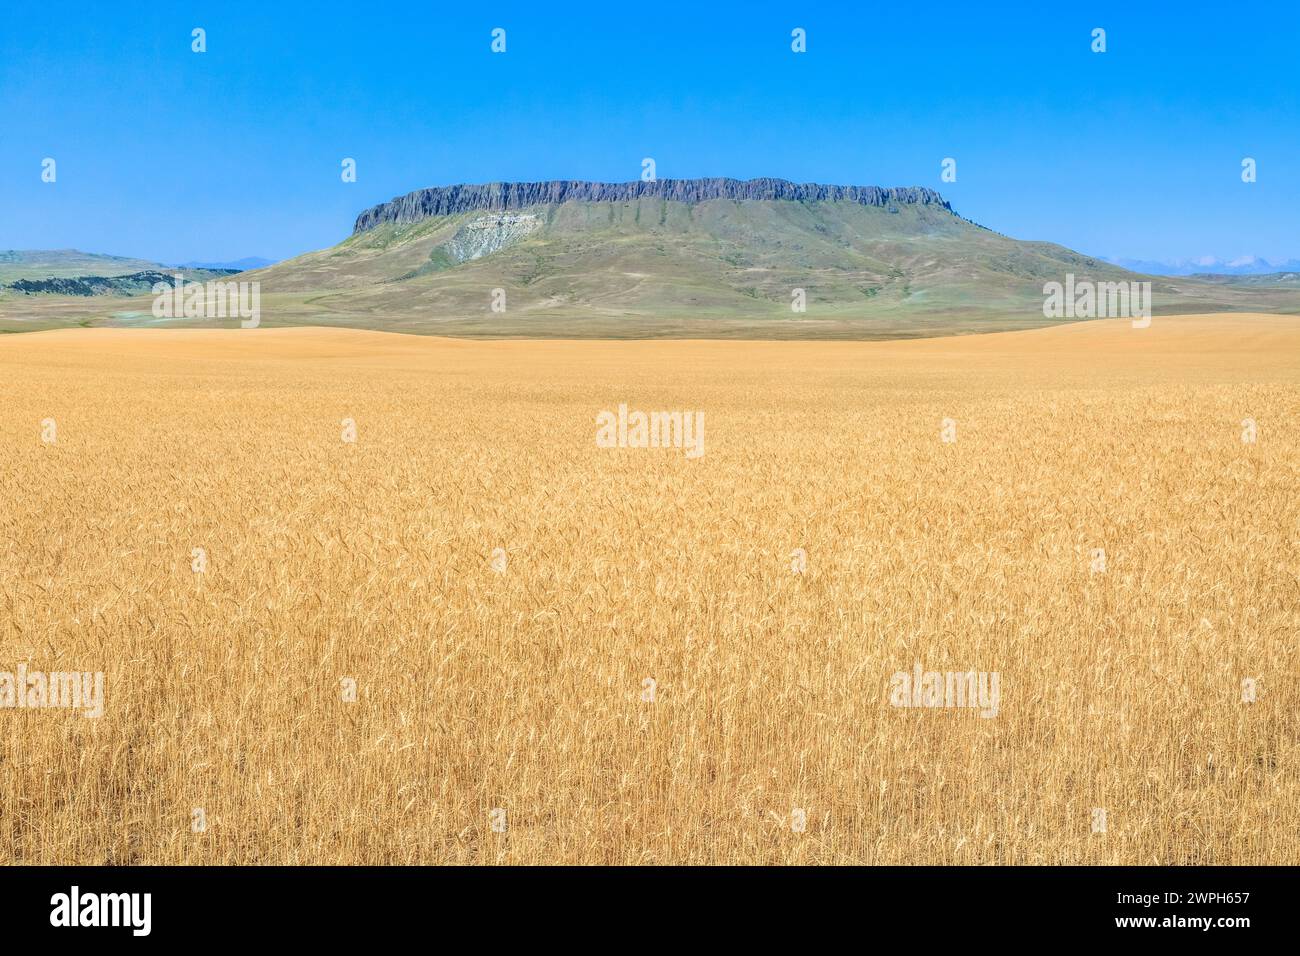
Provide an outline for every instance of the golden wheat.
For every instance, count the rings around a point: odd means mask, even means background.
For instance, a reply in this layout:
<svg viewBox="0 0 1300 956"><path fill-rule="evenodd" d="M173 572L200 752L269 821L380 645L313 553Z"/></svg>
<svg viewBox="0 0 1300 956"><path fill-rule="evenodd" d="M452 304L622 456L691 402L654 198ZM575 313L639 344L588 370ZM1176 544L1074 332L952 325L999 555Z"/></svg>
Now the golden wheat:
<svg viewBox="0 0 1300 956"><path fill-rule="evenodd" d="M1298 863L1300 698L1297 694L1300 321L1291 316L1157 317L1149 330L1103 321L1031 332L906 343L464 342L325 330L75 331L4 337L0 344L0 670L105 672L104 716L30 707L0 710L0 861L26 863ZM597 448L595 416L619 405L705 412L705 451ZM998 672L999 712L891 707L890 677L919 663L927 670Z"/></svg>

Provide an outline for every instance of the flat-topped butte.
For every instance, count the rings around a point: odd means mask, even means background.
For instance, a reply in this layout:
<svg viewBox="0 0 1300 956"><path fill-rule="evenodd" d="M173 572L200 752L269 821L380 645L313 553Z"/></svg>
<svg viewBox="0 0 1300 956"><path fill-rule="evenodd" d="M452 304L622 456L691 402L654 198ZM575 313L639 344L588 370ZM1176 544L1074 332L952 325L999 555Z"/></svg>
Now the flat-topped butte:
<svg viewBox="0 0 1300 956"><path fill-rule="evenodd" d="M844 186L807 183L800 184L781 179L761 178L744 181L728 178L660 180L605 183L578 180L523 183L504 182L424 188L367 209L358 216L354 226L354 235L386 223L407 224L438 216L449 216L476 210L501 211L568 202L627 202L650 198L692 204L714 200L820 202L843 202L882 207L906 205L936 206L951 212L950 204L936 191L923 187Z"/></svg>

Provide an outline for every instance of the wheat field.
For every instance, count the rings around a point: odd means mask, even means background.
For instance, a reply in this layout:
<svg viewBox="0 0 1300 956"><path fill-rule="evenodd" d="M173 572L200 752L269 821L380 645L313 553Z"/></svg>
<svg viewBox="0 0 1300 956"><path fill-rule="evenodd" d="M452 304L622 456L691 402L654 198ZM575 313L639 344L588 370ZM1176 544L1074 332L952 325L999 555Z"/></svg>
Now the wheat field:
<svg viewBox="0 0 1300 956"><path fill-rule="evenodd" d="M103 672L103 714L17 706L0 711L0 862L31 864L241 863L666 864L1300 863L1300 697L1296 690L1300 552L1300 317L1233 315L1157 317L1147 330L1107 320L1033 331L909 342L831 343L457 341L340 330L71 330L0 338L0 670ZM704 412L704 450L597 447L596 415L619 406ZM998 712L893 706L891 677L916 667L1000 676Z"/></svg>

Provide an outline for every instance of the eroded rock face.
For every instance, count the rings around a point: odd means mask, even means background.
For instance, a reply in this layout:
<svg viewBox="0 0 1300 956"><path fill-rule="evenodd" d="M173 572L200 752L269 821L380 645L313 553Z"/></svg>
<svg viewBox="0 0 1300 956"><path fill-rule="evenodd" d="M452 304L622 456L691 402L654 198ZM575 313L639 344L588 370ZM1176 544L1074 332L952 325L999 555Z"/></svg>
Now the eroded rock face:
<svg viewBox="0 0 1300 956"><path fill-rule="evenodd" d="M464 224L450 240L442 245L448 255L455 262L464 262L492 254L525 237L541 225L538 216L529 214L480 217Z"/></svg>
<svg viewBox="0 0 1300 956"><path fill-rule="evenodd" d="M453 215L476 210L501 212L570 201L597 202L620 202L641 199L660 199L694 204L715 199L853 202L870 206L933 205L951 212L949 204L936 191L922 187L893 187L799 184L779 179L766 178L743 181L718 177L714 179L663 179L649 182L603 183L584 181L560 181L447 186L421 189L368 209L356 219L354 234L385 223L406 224L435 216Z"/></svg>

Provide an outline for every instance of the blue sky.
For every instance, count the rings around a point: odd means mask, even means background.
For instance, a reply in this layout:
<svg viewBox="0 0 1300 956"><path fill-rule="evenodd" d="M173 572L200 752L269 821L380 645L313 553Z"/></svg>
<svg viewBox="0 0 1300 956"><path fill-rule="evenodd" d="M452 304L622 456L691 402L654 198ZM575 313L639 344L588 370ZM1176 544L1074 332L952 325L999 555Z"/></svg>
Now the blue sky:
<svg viewBox="0 0 1300 956"><path fill-rule="evenodd" d="M624 4L222 3L10 3L0 19L0 248L77 248L173 262L261 256L283 258L342 240L361 209L419 187L452 183L566 178L623 181L638 178L642 157L655 157L659 177L766 176L827 183L932 186L967 217L1013 237L1056 241L1089 254L1159 260L1252 254L1277 261L1300 255L1300 4L977 3L852 4ZM808 53L790 52L792 28L807 29ZM957 183L939 182L943 158L957 159ZM1107 53L1090 52L1092 28L1107 29ZM1258 182L1241 182L1242 157L1257 159ZM507 53L490 52L492 28L506 28ZM357 159L357 183L340 181L342 158ZM43 158L57 159L57 183L41 183ZM190 52L194 27L207 30L207 53Z"/></svg>

